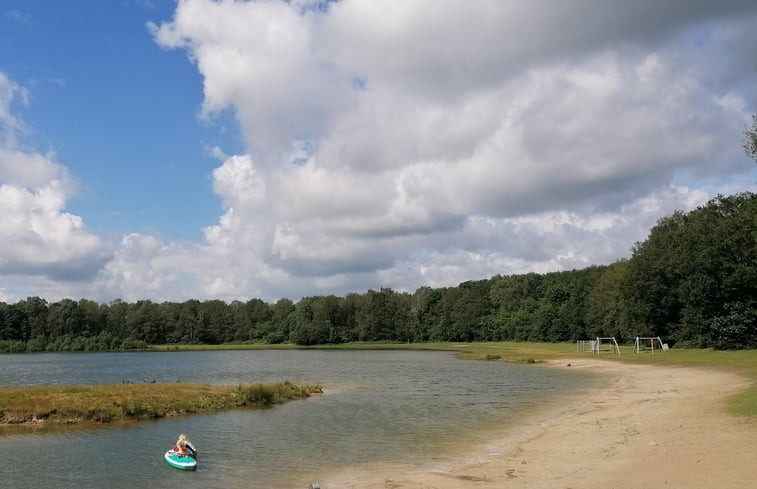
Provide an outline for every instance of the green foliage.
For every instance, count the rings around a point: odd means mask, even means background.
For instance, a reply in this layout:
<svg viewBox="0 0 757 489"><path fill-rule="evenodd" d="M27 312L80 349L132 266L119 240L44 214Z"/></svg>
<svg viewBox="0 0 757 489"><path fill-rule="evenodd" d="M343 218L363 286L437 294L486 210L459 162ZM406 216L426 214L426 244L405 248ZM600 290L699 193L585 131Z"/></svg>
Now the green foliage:
<svg viewBox="0 0 757 489"><path fill-rule="evenodd" d="M245 388L239 387L236 393L236 395L242 405L255 404L269 405L274 403L276 396L275 390L270 386L259 384L254 386L250 386Z"/></svg>
<svg viewBox="0 0 757 489"><path fill-rule="evenodd" d="M647 241L636 245L629 263L624 286L631 326L644 334L673 338L682 343L697 347L736 348L757 348L757 194L746 193L727 197L718 197L689 214L677 213L663 219L653 228Z"/></svg>
<svg viewBox="0 0 757 489"><path fill-rule="evenodd" d="M642 331L630 327L626 299L623 288L623 282L627 272L628 261L622 260L610 265L601 271L586 299L585 308L585 322L587 326L586 337L605 337L614 336L619 341L630 340L641 334L647 334L646 330Z"/></svg>
<svg viewBox="0 0 757 489"><path fill-rule="evenodd" d="M751 129L747 129L744 134L745 134L744 150L748 156L752 157L757 164L757 115L752 115L752 125Z"/></svg>

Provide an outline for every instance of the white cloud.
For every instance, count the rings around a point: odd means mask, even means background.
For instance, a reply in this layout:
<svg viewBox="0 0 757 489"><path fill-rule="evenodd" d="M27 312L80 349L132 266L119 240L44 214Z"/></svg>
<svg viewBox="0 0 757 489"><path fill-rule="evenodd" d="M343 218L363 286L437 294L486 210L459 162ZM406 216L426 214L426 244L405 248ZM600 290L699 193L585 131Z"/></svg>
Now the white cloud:
<svg viewBox="0 0 757 489"><path fill-rule="evenodd" d="M149 27L156 42L164 48L185 50L204 79L203 118L229 110L235 115L248 146L247 154L229 155L219 146L207 150L222 163L212 173L212 185L224 209L217 223L204 229L204 243L173 242L142 234L130 234L114 245L113 258L101 267L91 292L105 299L266 298L357 291L385 286L408 291L422 285L443 286L499 274L546 272L609 262L626 256L662 215L701 204L716 193L755 189L752 166L741 153L742 126L757 102L752 73L757 7L753 2L660 2L449 0L442 9L432 2L410 0L317 2L179 0L173 20ZM53 158L6 145L0 155L0 173L14 180L4 204L21 216L12 239L31 240L29 223L37 217L40 252L48 243L66 244L82 256L96 256L102 246L77 217L63 212L70 179ZM0 119L9 133L18 134L23 125L9 110L11 99L25 100L24 90L0 78ZM16 262L35 263L14 246ZM77 258L46 253L59 263Z"/></svg>
<svg viewBox="0 0 757 489"><path fill-rule="evenodd" d="M746 175L739 141L755 90L715 83L707 68L716 60L726 76L744 71L738 62L723 63L727 48L756 38L746 27L756 16L751 2L705 2L693 7L686 2L595 2L583 0L557 5L552 2L451 1L441 10L423 2L343 0L320 10L301 3L180 1L173 21L150 27L159 45L186 50L205 80L204 114L232 108L246 137L251 154L229 158L214 173L214 187L227 209L217 225L207 228L208 249L262 283L296 292L314 286L326 288L439 285L496 274L571 268L623 258L659 217L676 209L689 209ZM214 287L242 292L261 289L219 280Z"/></svg>
<svg viewBox="0 0 757 489"><path fill-rule="evenodd" d="M33 21L32 17L28 14L16 9L12 9L5 12L5 18L25 25L32 25Z"/></svg>
<svg viewBox="0 0 757 489"><path fill-rule="evenodd" d="M0 213L3 217L0 229L0 239L3 243L0 253L0 273L28 273L46 275L61 279L78 280L92 276L103 262L107 251L99 238L87 230L79 216L64 212L65 192L56 180L33 189L9 184L0 184Z"/></svg>
<svg viewBox="0 0 757 489"><path fill-rule="evenodd" d="M94 276L107 257L107 247L100 238L89 231L80 217L64 211L66 201L75 187L66 169L55 161L53 154L43 155L18 147L18 138L26 131L24 122L14 114L12 107L16 98L20 97L22 103L26 103L28 96L26 89L15 84L4 74L0 72L0 134L6 135L0 146L0 215L2 219L0 227L0 275L22 274L45 277L56 280L77 282Z"/></svg>
<svg viewBox="0 0 757 489"><path fill-rule="evenodd" d="M62 192L67 193L72 191L74 184L68 174L66 168L56 163L54 154L43 155L16 149L4 148L0 147L0 182L31 188L41 187L52 181L56 182Z"/></svg>
<svg viewBox="0 0 757 489"><path fill-rule="evenodd" d="M10 147L16 145L18 134L27 131L23 122L13 114L13 104L17 101L24 106L27 106L29 97L28 90L9 79L6 74L0 71L0 145Z"/></svg>

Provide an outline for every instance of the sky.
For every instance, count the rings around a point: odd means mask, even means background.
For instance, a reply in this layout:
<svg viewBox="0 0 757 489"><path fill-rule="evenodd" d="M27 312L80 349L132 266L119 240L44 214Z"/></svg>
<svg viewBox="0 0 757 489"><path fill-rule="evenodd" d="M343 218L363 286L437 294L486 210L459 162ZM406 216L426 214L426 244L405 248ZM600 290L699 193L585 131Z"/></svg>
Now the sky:
<svg viewBox="0 0 757 489"><path fill-rule="evenodd" d="M700 206L716 195L757 190L757 166L743 151L744 132L757 110L757 3L752 0L562 0L336 0L178 0L0 0L0 301L15 302L30 296L59 299L183 301L189 299L266 300L378 290L383 287L412 292L422 286L443 287L494 276L578 269L625 259L661 217Z"/></svg>

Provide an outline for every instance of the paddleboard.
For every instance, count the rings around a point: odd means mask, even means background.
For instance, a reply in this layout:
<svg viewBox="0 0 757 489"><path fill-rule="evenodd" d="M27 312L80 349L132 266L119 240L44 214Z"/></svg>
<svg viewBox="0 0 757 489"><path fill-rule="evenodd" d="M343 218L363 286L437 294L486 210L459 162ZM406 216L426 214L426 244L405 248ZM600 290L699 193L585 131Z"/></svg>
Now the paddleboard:
<svg viewBox="0 0 757 489"><path fill-rule="evenodd" d="M164 457L167 463L172 466L178 469L187 470L192 470L196 469L197 461L193 458L189 456L180 456L172 450L170 450L165 453Z"/></svg>

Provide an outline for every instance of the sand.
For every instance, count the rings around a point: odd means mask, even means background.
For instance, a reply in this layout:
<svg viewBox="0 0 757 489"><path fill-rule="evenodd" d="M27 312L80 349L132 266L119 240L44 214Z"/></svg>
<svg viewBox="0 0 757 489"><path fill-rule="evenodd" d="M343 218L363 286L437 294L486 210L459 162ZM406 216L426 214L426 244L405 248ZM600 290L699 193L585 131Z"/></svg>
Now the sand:
<svg viewBox="0 0 757 489"><path fill-rule="evenodd" d="M443 467L412 468L385 467L380 470L356 469L334 475L320 483L321 489L351 488L372 489L534 488L565 489L749 488L757 487L757 422L729 415L725 407L728 396L746 388L750 381L734 373L715 369L628 364L598 359L574 359L539 368L589 369L607 374L608 381L584 398L570 401L570 405L526 424L515 434L475 450L470 455Z"/></svg>

